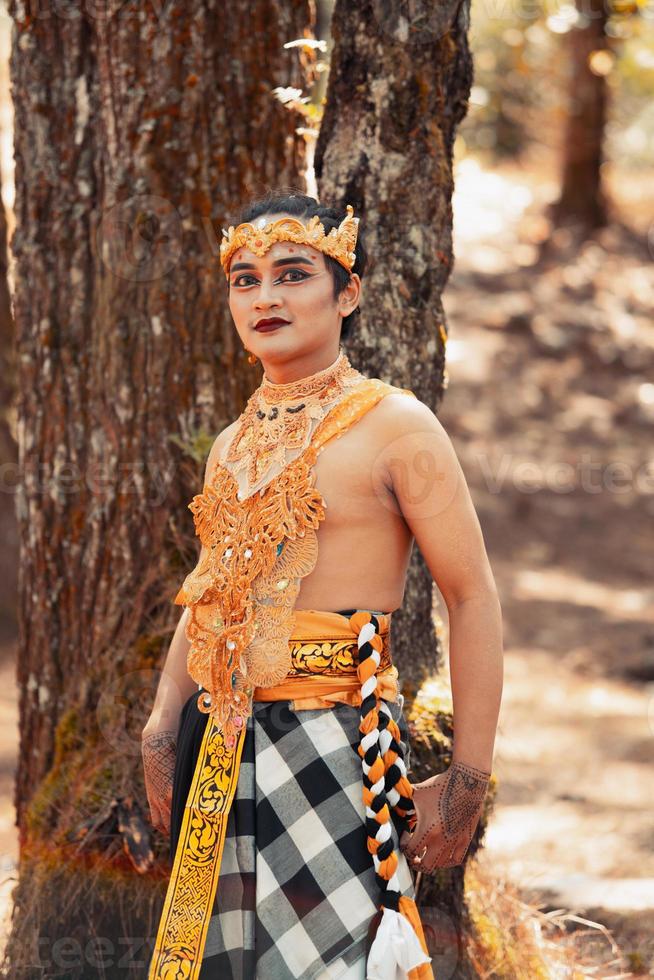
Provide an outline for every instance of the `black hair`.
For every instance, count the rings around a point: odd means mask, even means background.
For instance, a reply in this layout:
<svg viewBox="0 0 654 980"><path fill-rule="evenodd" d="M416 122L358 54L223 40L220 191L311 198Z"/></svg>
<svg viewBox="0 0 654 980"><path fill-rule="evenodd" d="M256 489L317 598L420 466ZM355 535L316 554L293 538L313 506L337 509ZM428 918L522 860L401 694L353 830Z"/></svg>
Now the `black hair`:
<svg viewBox="0 0 654 980"><path fill-rule="evenodd" d="M337 228L347 215L346 210L320 204L315 198L299 193L285 193L277 190L251 201L242 211L234 225L246 222L251 222L262 215L285 213L301 219L307 219L317 215L327 234L333 228ZM326 266L331 273L333 282L333 295L336 300L350 280L350 272L332 257L324 253ZM357 273L362 280L368 263L368 256L365 245L365 233L363 227L363 221L359 221L355 254L356 258L351 273ZM361 312L358 306L353 312L342 319L341 339L345 340L349 337L357 317Z"/></svg>

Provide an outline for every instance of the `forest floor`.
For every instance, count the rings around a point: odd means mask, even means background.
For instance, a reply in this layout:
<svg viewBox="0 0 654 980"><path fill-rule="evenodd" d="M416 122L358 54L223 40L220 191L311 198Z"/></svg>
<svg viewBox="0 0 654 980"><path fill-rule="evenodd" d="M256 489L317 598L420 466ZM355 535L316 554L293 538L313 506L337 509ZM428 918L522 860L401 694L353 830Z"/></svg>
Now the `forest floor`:
<svg viewBox="0 0 654 980"><path fill-rule="evenodd" d="M654 961L654 590L651 532L654 514L654 466L651 435L654 412L654 330L650 319L654 296L654 264L642 215L654 212L642 199L647 186L621 179L620 213L637 235L616 223L578 250L561 235L551 238L557 258L538 262L540 245L551 235L543 210L556 188L534 165L484 168L471 158L459 163L454 207L456 265L444 299L449 322L448 359L449 386L438 414L452 439L472 492L502 600L505 650L505 680L494 767L499 780L497 806L479 861L520 885L524 898L547 908L565 908L610 927L624 954L620 976L643 976ZM0 898L7 915L17 852L11 798L16 749L17 711L13 649L6 648L0 660ZM598 965L593 977L612 975Z"/></svg>
<svg viewBox="0 0 654 980"><path fill-rule="evenodd" d="M625 975L654 975L654 457L652 434L654 419L654 261L641 215L654 212L631 182L624 182L633 198L619 201L631 231L616 223L579 248L563 234L548 240L554 258L543 257L541 245L551 234L544 210L556 187L536 170L513 165L486 171L470 159L459 165L454 209L456 264L445 295L449 332L447 351L449 383L438 415L453 441L473 496L502 601L505 649L505 681L494 768L499 780L498 802L480 860L522 886L525 897L543 901L545 908L566 908L608 926L623 950Z"/></svg>

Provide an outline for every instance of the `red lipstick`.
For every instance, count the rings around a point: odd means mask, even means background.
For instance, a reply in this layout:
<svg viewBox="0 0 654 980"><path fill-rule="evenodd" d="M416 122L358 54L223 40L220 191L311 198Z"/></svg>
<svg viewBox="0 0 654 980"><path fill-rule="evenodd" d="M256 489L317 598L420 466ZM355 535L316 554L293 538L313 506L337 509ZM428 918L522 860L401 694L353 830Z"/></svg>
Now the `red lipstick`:
<svg viewBox="0 0 654 980"><path fill-rule="evenodd" d="M276 317L269 318L263 318L259 320L255 326L256 331L267 332L274 330L283 325L289 322L282 318Z"/></svg>

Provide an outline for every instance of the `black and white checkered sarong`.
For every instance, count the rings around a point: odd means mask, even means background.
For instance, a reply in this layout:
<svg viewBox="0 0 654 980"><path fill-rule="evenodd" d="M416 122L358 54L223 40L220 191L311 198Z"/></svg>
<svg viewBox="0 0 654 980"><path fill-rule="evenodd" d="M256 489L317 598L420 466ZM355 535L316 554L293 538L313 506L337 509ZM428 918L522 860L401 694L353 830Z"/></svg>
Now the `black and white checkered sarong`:
<svg viewBox="0 0 654 980"><path fill-rule="evenodd" d="M218 885L203 956L199 980L365 980L368 930L378 908L379 894L372 857L367 848L361 758L358 753L360 708L342 703L329 708L289 710L289 700L254 702L246 731L235 798L229 814ZM171 859L174 855L188 793L208 716L199 712L195 691L184 705L180 721L171 820ZM415 898L412 870L399 847L399 819L392 810L392 835L399 859L397 873L403 895ZM386 702L399 727L407 770L410 763L408 729L400 703Z"/></svg>

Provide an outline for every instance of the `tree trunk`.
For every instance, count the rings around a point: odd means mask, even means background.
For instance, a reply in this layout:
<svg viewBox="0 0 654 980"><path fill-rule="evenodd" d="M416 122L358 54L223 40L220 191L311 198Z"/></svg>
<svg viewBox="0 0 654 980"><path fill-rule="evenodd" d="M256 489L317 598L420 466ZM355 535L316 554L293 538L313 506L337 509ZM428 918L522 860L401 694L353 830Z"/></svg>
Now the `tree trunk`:
<svg viewBox="0 0 654 980"><path fill-rule="evenodd" d="M19 562L18 533L15 509L18 455L13 414L15 397L15 346L14 327L8 283L7 225L4 205L0 201L0 492L0 539L2 546L0 553L0 643L15 642L17 628L16 615L17 570Z"/></svg>
<svg viewBox="0 0 654 980"><path fill-rule="evenodd" d="M591 70L591 55L595 52L606 51L606 37L607 7L603 0L577 0L578 11L583 19L579 26L573 26L566 38L568 49L568 107L564 139L560 196L553 209L553 218L556 226L575 225L584 235L607 224L607 205L602 180L603 144L607 105L607 85L601 62L595 71Z"/></svg>
<svg viewBox="0 0 654 980"><path fill-rule="evenodd" d="M446 323L441 297L452 267L452 150L457 126L465 114L473 74L467 36L469 12L468 2L416 3L409 12L403 0L368 0L359 4L336 2L332 21L333 48L326 103L314 163L321 201L352 205L365 222L371 265L364 279L361 322L356 334L344 343L354 364L367 373L412 390L435 411L443 396ZM395 614L394 654L404 681L404 692L410 699L437 664L435 636L429 626L432 603L431 577L415 547L401 612Z"/></svg>
<svg viewBox="0 0 654 980"><path fill-rule="evenodd" d="M217 431L241 411L255 381L233 331L218 254L220 229L247 197L281 183L299 183L304 164L304 142L295 132L298 122L272 94L274 86L304 86L302 62L283 43L307 33L311 6L304 0L189 4L67 5L11 0L14 31L11 71L15 107L16 203L16 324L19 378L18 421L21 480L18 495L19 530L23 548L19 585L20 753L15 795L21 844L20 878L9 955L10 975L31 976L26 964L50 963L68 977L144 975L143 939L129 950L120 937L154 938L162 883L147 872L167 850L168 840L150 836L144 805L139 739L177 617L171 601L196 548L187 502L200 486L206 453ZM111 949L88 949L96 937Z"/></svg>
<svg viewBox="0 0 654 980"><path fill-rule="evenodd" d="M409 8L403 0L370 0L356 5L337 0L332 20L333 48L325 109L314 162L319 193L323 203L352 204L365 223L372 266L364 278L361 326L345 345L354 364L366 373L410 389L436 412L444 393L446 322L441 297L452 268L452 151L458 123L465 116L472 78L472 65L467 38L469 7L467 0L434 4L418 2ZM399 669L414 746L411 778L413 783L445 768L451 759L451 698L435 698L423 710L413 698L443 656L432 622L432 577L418 548L414 546L402 608L393 617L393 658ZM466 916L463 866L425 880L418 901L436 977L444 962L447 975L458 979L475 976L461 940ZM486 822L481 822L470 851L479 846Z"/></svg>

